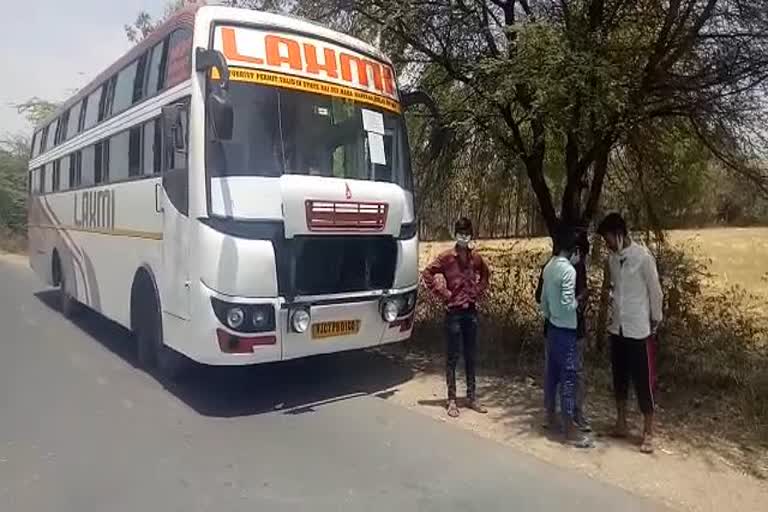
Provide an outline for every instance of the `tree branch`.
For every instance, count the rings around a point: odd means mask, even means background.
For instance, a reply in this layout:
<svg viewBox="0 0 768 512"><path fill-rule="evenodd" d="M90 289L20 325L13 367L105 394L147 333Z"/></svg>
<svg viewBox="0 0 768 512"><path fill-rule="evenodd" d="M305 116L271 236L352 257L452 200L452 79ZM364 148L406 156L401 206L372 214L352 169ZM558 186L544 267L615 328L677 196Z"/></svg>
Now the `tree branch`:
<svg viewBox="0 0 768 512"><path fill-rule="evenodd" d="M593 167L593 176L586 205L581 217L581 225L587 225L593 220L598 208L605 178L607 173L608 163L608 158L611 151L604 151L599 154Z"/></svg>
<svg viewBox="0 0 768 512"><path fill-rule="evenodd" d="M703 129L697 120L691 118L690 120L695 134L698 138L717 159L724 164L727 168L750 181L754 185L768 198L768 176L761 173L752 172L744 166L739 164L734 158L728 155L721 149L717 147L705 133Z"/></svg>

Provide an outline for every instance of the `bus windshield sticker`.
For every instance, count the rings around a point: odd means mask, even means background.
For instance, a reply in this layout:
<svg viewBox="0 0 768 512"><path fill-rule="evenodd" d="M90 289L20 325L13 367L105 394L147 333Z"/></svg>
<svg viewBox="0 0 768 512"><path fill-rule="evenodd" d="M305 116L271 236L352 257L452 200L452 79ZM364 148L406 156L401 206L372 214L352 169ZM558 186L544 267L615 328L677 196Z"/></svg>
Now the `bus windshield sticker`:
<svg viewBox="0 0 768 512"><path fill-rule="evenodd" d="M368 136L369 147L371 162L373 164L386 165L386 157L383 136L382 134L369 131Z"/></svg>
<svg viewBox="0 0 768 512"><path fill-rule="evenodd" d="M394 70L390 63L369 56L345 46L306 35L245 27L217 26L213 45L214 49L222 52L231 68L250 69L313 81L344 88L349 88L398 103L399 99ZM234 80L243 79L235 75ZM273 85L286 86L277 82Z"/></svg>
<svg viewBox="0 0 768 512"><path fill-rule="evenodd" d="M230 80L236 82L243 82L284 88L339 98L345 100L363 103L399 114L401 110L398 102L390 98L350 87L346 87L318 80L314 80L277 73L232 67L230 71ZM219 79L219 75L215 68L211 72L211 78L215 80Z"/></svg>
<svg viewBox="0 0 768 512"><path fill-rule="evenodd" d="M383 114L373 111L365 109L361 109L363 125L365 131L383 135L384 133L384 125Z"/></svg>

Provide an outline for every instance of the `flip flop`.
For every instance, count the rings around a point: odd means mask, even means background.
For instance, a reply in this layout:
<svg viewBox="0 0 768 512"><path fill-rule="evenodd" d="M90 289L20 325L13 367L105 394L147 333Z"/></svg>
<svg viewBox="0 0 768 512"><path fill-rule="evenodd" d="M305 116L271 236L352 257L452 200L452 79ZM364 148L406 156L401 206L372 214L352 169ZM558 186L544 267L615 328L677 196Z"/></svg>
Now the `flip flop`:
<svg viewBox="0 0 768 512"><path fill-rule="evenodd" d="M447 410L448 417L455 418L459 417L460 413L459 409L455 402L450 402L448 405Z"/></svg>
<svg viewBox="0 0 768 512"><path fill-rule="evenodd" d="M587 436L580 436L577 438L568 440L567 442L570 446L581 449L589 449L594 447L594 442L591 437Z"/></svg>

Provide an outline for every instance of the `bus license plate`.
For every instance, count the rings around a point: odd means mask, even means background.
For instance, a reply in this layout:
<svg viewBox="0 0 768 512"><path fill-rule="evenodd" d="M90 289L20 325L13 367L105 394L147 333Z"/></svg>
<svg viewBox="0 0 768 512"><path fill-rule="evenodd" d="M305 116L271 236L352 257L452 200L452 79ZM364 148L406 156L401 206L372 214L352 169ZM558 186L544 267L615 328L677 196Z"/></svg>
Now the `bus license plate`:
<svg viewBox="0 0 768 512"><path fill-rule="evenodd" d="M333 321L316 323L312 325L312 339L319 339L356 334L359 332L360 324L360 320L343 320L341 321Z"/></svg>

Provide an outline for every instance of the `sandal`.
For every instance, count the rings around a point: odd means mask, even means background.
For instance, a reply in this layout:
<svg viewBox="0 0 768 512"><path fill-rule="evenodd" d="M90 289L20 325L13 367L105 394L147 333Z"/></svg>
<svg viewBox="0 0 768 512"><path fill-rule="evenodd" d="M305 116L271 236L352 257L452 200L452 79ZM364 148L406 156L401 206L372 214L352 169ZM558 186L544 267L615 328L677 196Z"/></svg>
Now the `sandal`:
<svg viewBox="0 0 768 512"><path fill-rule="evenodd" d="M459 408L454 400L452 400L448 402L447 411L448 416L452 418L457 418L460 414Z"/></svg>
<svg viewBox="0 0 768 512"><path fill-rule="evenodd" d="M653 454L655 450L655 446L651 437L644 437L641 443L640 448L640 452L646 454Z"/></svg>
<svg viewBox="0 0 768 512"><path fill-rule="evenodd" d="M476 400L470 400L468 406L469 409L479 414L487 414L488 410Z"/></svg>

